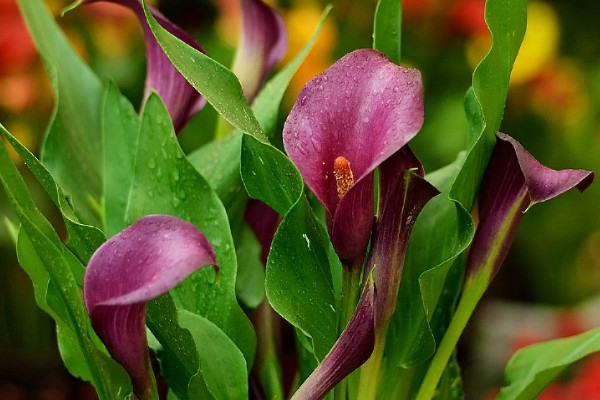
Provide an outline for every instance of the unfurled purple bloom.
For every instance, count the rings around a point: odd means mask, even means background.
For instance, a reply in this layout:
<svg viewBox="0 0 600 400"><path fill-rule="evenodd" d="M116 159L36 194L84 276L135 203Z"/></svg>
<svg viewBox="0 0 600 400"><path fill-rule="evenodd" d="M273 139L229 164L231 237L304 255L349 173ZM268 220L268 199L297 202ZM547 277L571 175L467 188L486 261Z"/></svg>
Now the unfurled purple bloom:
<svg viewBox="0 0 600 400"><path fill-rule="evenodd" d="M369 48L352 52L338 61L327 70L310 81L302 90L284 126L283 139L285 150L300 172L307 184L326 209L328 228L335 248L342 261L348 265L361 263L369 238L373 222L373 171L412 139L420 129L423 121L423 90L420 74L417 70L397 66L381 53Z"/></svg>
<svg viewBox="0 0 600 400"><path fill-rule="evenodd" d="M373 351L375 340L375 306L377 295L377 291L372 280L368 279L364 288L359 302L352 318L336 343L321 363L305 381L293 396L291 400L320 400L343 379L367 360Z"/></svg>
<svg viewBox="0 0 600 400"><path fill-rule="evenodd" d="M82 4L89 4L99 2L108 2L121 5L131 9L138 18L143 28L146 44L147 72L144 98L148 97L153 90L157 92L163 101L172 119L176 133L180 133L192 117L205 105L206 101L188 82L173 65L156 40L146 20L142 5L139 0L84 0ZM171 22L155 9L150 8L153 15L161 26L187 44L199 50L204 51L194 38Z"/></svg>
<svg viewBox="0 0 600 400"><path fill-rule="evenodd" d="M282 58L286 52L288 40L286 28L281 16L260 0L240 0L242 13L242 28L240 41L232 69L239 79L248 102L252 101L264 83L269 72Z"/></svg>
<svg viewBox="0 0 600 400"><path fill-rule="evenodd" d="M545 167L532 157L516 140L505 134L498 133L496 146L480 189L478 201L479 224L472 243L468 261L467 271L468 277L485 270L491 280L505 259L525 211L534 204L551 199L574 187L583 192L593 181L594 172L580 170L555 170Z"/></svg>
<svg viewBox="0 0 600 400"><path fill-rule="evenodd" d="M153 389L153 373L150 363L145 324L146 302L167 292L201 266L216 265L215 253L207 238L194 225L175 217L164 215L150 215L142 218L103 244L93 255L86 269L84 277L84 299L93 327L106 346L113 358L122 365L131 377L135 393L141 398L146 398Z"/></svg>

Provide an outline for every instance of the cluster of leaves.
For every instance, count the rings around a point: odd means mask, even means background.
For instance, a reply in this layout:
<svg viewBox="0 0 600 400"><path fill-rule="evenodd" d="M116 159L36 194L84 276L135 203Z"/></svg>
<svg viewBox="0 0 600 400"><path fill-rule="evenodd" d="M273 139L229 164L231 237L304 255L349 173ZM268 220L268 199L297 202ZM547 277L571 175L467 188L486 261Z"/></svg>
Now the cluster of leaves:
<svg viewBox="0 0 600 400"><path fill-rule="evenodd" d="M18 260L31 277L38 305L55 319L63 362L72 374L92 383L101 399L127 399L133 390L126 372L109 354L90 325L82 294L84 268L99 245L140 218L152 214L167 214L189 221L204 233L214 248L219 268L218 278L212 269L198 270L169 293L148 303L146 324L153 336L152 345L160 361L162 373L177 399L241 399L249 397L248 375L255 361L256 337L253 327L237 301L252 309L266 297L271 307L296 329L301 379L305 379L327 355L339 336L341 267L330 242L320 210L312 205L299 170L276 145L279 105L290 80L312 46L321 26L299 54L267 82L250 107L235 73L165 30L145 7L147 23L159 44L176 68L235 130L224 139L215 140L187 156L180 148L169 113L158 95L151 93L139 115L114 84L102 82L76 54L40 0L18 1L52 81L57 105L46 136L41 162L0 125L1 133L16 150L62 214L69 235L65 244L38 210L4 146L0 146L0 178L21 222L17 243ZM385 353L385 374L411 377L403 380L383 378L395 384L382 398L397 396L399 392L413 398L450 320L463 283L464 260L461 256L474 238L475 228L470 212L499 130L511 72L526 26L526 1L487 0L486 18L493 40L492 48L473 73L473 84L464 100L470 125L468 145L455 162L426 176L442 193L424 208L411 235L395 313L391 319ZM599 349L598 331L577 338L522 350L509 365L506 387L499 397L505 399L533 399L565 366ZM238 262L247 252L256 253L259 245L244 221L244 209L250 197L266 203L282 217L271 247L263 279L262 266L238 268ZM397 64L400 60L400 2L380 0L375 17L374 47L388 55ZM456 359L450 360L435 396L455 399L463 397ZM282 398L283 392L276 359L271 359L273 374L266 374L268 398ZM538 362L538 354L549 359Z"/></svg>

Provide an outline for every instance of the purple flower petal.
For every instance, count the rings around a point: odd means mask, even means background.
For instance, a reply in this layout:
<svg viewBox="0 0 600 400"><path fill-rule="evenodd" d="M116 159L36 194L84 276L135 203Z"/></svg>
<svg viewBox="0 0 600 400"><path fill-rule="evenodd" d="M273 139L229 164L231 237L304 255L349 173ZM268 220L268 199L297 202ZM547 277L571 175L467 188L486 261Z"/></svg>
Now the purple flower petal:
<svg viewBox="0 0 600 400"><path fill-rule="evenodd" d="M594 180L594 172L579 170L555 170L545 167L532 157L515 139L498 132L496 145L480 189L478 201L479 223L471 247L468 263L468 274L471 276L485 267L490 269L490 279L494 276L504 260L516 233L517 228L526 210L533 204L551 199L574 187L581 191L585 190Z"/></svg>
<svg viewBox="0 0 600 400"><path fill-rule="evenodd" d="M412 139L420 129L423 121L423 90L420 74L417 70L402 68L393 63L383 54L374 50L364 49L349 53L327 70L310 81L302 90L284 126L283 139L286 152L298 168L305 181L326 209L331 223L329 227L333 243L342 260L349 261L365 248L369 238L367 226L372 219L372 188L368 183L360 184L365 179L371 179L373 170ZM356 227L348 218L353 218L360 222ZM338 224L354 228L348 229L335 228ZM356 248L354 252L346 254L349 247Z"/></svg>
<svg viewBox="0 0 600 400"><path fill-rule="evenodd" d="M103 244L93 255L86 269L84 277L84 300L94 328L115 360L121 364L131 376L136 394L145 393L150 389L152 380L152 369L150 365L145 326L145 311L147 301L166 293L194 271L203 266L216 264L216 258L212 247L206 238L194 225L175 217L164 215L153 215L142 218Z"/></svg>
<svg viewBox="0 0 600 400"><path fill-rule="evenodd" d="M374 283L368 279L354 314L338 340L327 355L319 365L294 394L291 400L320 400L341 381L353 371L367 361L373 351L375 340L375 303L377 294Z"/></svg>
<svg viewBox="0 0 600 400"><path fill-rule="evenodd" d="M379 178L380 182L378 215L373 234L372 246L368 264L368 268L372 268L378 293L377 300L377 313L376 322L378 326L387 323L394 312L409 237L418 215L429 200L439 194L439 191L423 178L424 173L421 163L406 145L382 164L379 170Z"/></svg>
<svg viewBox="0 0 600 400"><path fill-rule="evenodd" d="M241 0L242 24L241 38L232 69L239 79L248 102L252 101L264 83L270 70L279 62L286 52L288 40L286 28L281 16L260 0Z"/></svg>
<svg viewBox="0 0 600 400"><path fill-rule="evenodd" d="M147 23L140 0L84 0L83 4L88 4L105 1L121 5L131 9L137 16L143 28L146 44L147 72L144 99L148 97L153 90L157 92L163 101L171 116L176 133L181 132L190 119L205 105L206 101L188 82L173 65L156 40ZM190 35L172 23L158 11L150 7L152 13L162 27L189 45L203 52L205 51Z"/></svg>

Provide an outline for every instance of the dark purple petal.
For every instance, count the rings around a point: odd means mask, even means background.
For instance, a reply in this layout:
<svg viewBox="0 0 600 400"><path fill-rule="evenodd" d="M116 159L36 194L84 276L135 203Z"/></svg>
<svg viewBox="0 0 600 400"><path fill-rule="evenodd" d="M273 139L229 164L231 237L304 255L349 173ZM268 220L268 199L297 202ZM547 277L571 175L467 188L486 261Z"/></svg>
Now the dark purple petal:
<svg viewBox="0 0 600 400"><path fill-rule="evenodd" d="M122 5L129 8L136 14L143 28L146 44L147 72L144 98L148 97L153 90L157 92L163 101L171 116L176 133L181 132L189 120L205 105L206 101L188 82L173 65L156 40L147 23L140 0L84 0L83 4L88 4L104 1ZM171 22L154 8L150 7L151 12L162 27L189 45L203 52L204 50L195 39Z"/></svg>
<svg viewBox="0 0 600 400"><path fill-rule="evenodd" d="M266 204L258 200L249 199L245 214L245 218L248 224L256 236L261 245L262 249L261 260L266 265L267 258L269 253L272 241L281 220L279 214Z"/></svg>
<svg viewBox="0 0 600 400"><path fill-rule="evenodd" d="M533 204L551 199L574 187L583 192L593 181L594 172L580 170L555 170L545 167L532 157L515 139L498 132L496 145L479 192L478 203L479 223L471 247L468 263L468 274L472 275L484 267L489 268L492 279L504 260L516 233L517 228L526 210Z"/></svg>
<svg viewBox="0 0 600 400"><path fill-rule="evenodd" d="M375 303L378 293L372 280L368 279L354 314L338 340L325 358L294 394L291 400L318 400L323 398L328 392L353 371L367 361L373 351L375 340Z"/></svg>
<svg viewBox="0 0 600 400"><path fill-rule="evenodd" d="M375 168L406 144L420 130L423 120L423 89L419 71L398 66L381 53L374 50L364 49L349 53L327 70L310 81L302 90L284 126L283 139L285 150L300 172L307 184L324 206L334 224L351 226L350 215L362 222L372 220L372 204L367 192L356 195L353 191L368 191L367 184L363 186L359 183L371 174ZM361 243L356 247L365 248L368 241L367 229L361 225L358 229L345 230L347 237L332 237L336 249L344 249L344 242ZM351 210L342 210L343 216L336 217L336 213L346 198L352 203ZM337 230L330 225L330 233ZM341 158L344 163L338 163Z"/></svg>
<svg viewBox="0 0 600 400"><path fill-rule="evenodd" d="M281 16L271 8L259 0L241 0L242 25L241 38L232 69L239 79L248 102L252 101L264 83L270 70L279 62L286 52L288 40L286 28Z"/></svg>
<svg viewBox="0 0 600 400"><path fill-rule="evenodd" d="M373 234L373 239L367 268L372 269L378 293L377 300L377 325L385 324L394 312L409 237L416 219L423 208L430 199L440 192L423 178L424 173L421 163L406 145L382 164L379 170L379 201L378 214Z"/></svg>
<svg viewBox="0 0 600 400"><path fill-rule="evenodd" d="M147 301L166 293L194 271L203 266L216 264L216 258L212 247L206 238L194 225L175 217L164 215L153 215L142 218L103 244L93 255L86 269L84 277L84 300L94 328L115 360L121 364L131 376L135 392L139 394L147 391L151 382L151 372L145 327L145 311Z"/></svg>

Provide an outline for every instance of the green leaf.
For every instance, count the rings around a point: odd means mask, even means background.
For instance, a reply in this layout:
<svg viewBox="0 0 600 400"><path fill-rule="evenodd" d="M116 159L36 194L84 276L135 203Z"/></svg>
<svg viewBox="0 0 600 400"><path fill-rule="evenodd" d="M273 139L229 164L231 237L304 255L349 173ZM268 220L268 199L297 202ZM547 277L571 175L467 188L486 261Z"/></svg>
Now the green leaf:
<svg viewBox="0 0 600 400"><path fill-rule="evenodd" d="M241 225L235 241L236 245L236 253L238 261L238 273L236 283L236 294L239 300L247 307L254 310L265 298L265 290L264 286L265 280L265 273L264 266L261 260L262 246L247 223Z"/></svg>
<svg viewBox="0 0 600 400"><path fill-rule="evenodd" d="M52 175L40 161L8 131L4 127L0 126L0 132L8 141L16 151L61 213L68 233L67 247L78 257L82 264L87 264L92 254L105 240L104 234L97 228L80 223L63 191Z"/></svg>
<svg viewBox="0 0 600 400"><path fill-rule="evenodd" d="M469 151L464 165L454 183L450 196L461 204L466 210L470 210L493 149L495 142L495 134L499 130L503 114L511 71L525 33L527 21L527 0L486 0L485 18L492 37L492 45L490 50L474 71L472 81L472 86L467 93L465 101L465 107L470 126L468 145Z"/></svg>
<svg viewBox="0 0 600 400"><path fill-rule="evenodd" d="M103 224L105 233L109 238L127 227L126 216L128 201L134 176L140 121L138 116L130 102L121 94L118 88L113 82L109 82L105 94L102 115L102 129L104 141L104 162L103 173L104 179Z"/></svg>
<svg viewBox="0 0 600 400"><path fill-rule="evenodd" d="M336 303L327 251L326 239L322 236L319 223L304 194L304 187L299 173L291 161L280 151L245 134L242 145L242 176L246 189L251 197L259 199L284 216L274 237L267 264L266 281L266 291L267 297L274 310L312 339L312 346L315 356L320 360L327 354L337 338L337 330Z"/></svg>
<svg viewBox="0 0 600 400"><path fill-rule="evenodd" d="M179 319L182 326L190 331L199 350L200 369L203 382L214 399L221 400L242 400L248 398L248 391L247 366L243 355L233 342L216 326L206 319L182 309L179 313ZM199 398L190 393L188 398L195 399ZM194 388L194 382L190 385Z"/></svg>
<svg viewBox="0 0 600 400"><path fill-rule="evenodd" d="M9 200L13 206L20 221L22 228L17 245L19 261L32 280L38 305L56 321L65 364L71 372L92 383L96 389L100 399L126 399L131 392L131 386L127 375L120 365L110 358L92 329L84 304L80 287L83 274L83 265L63 244L50 224L36 207L21 176L11 160L5 147L0 145L0 179Z"/></svg>
<svg viewBox="0 0 600 400"><path fill-rule="evenodd" d="M401 60L401 36L402 14L401 0L379 0L375 13L373 40L373 48L382 52L388 56L394 63L399 64Z"/></svg>
<svg viewBox="0 0 600 400"><path fill-rule="evenodd" d="M203 350L198 349L190 332L181 326L178 316L178 312L171 295L168 293L147 303L146 324L154 336L159 342L162 348L158 353L162 372L171 390L175 392L178 398L182 400L201 398L200 393L189 393L197 395L188 397L188 387L193 377L199 373L199 363L198 354Z"/></svg>
<svg viewBox="0 0 600 400"><path fill-rule="evenodd" d="M253 135L264 141L264 134L261 128L245 98L241 85L234 73L216 61L185 43L162 27L152 16L144 2L144 9L149 26L161 47L174 65L196 90L202 94L218 113L236 128L243 132Z"/></svg>
<svg viewBox="0 0 600 400"><path fill-rule="evenodd" d="M102 193L102 141L100 121L100 114L103 91L101 82L77 54L55 22L42 0L19 0L19 5L39 52L43 59L52 83L56 104L52 120L48 129L42 152L42 161L58 181L65 192L71 198L75 213L84 223L99 227L100 221L98 202Z"/></svg>
<svg viewBox="0 0 600 400"><path fill-rule="evenodd" d="M219 268L219 274L216 281L213 269L199 270L175 288L171 293L177 306L205 317L224 331L240 349L251 366L254 357L255 337L251 324L237 304L235 296L235 283L237 266L234 246L225 210L217 195L210 187L206 181L187 160L177 141L168 113L157 94L152 94L146 102L142 117L135 174L128 212L128 222L132 222L143 216L153 214L169 214L186 220L197 226L206 236L214 247Z"/></svg>
<svg viewBox="0 0 600 400"><path fill-rule="evenodd" d="M600 352L600 328L595 329L572 337L550 341L529 346L518 351L511 359L507 365L505 373L505 385L496 399L501 400L533 400L557 377L570 365L593 353Z"/></svg>

